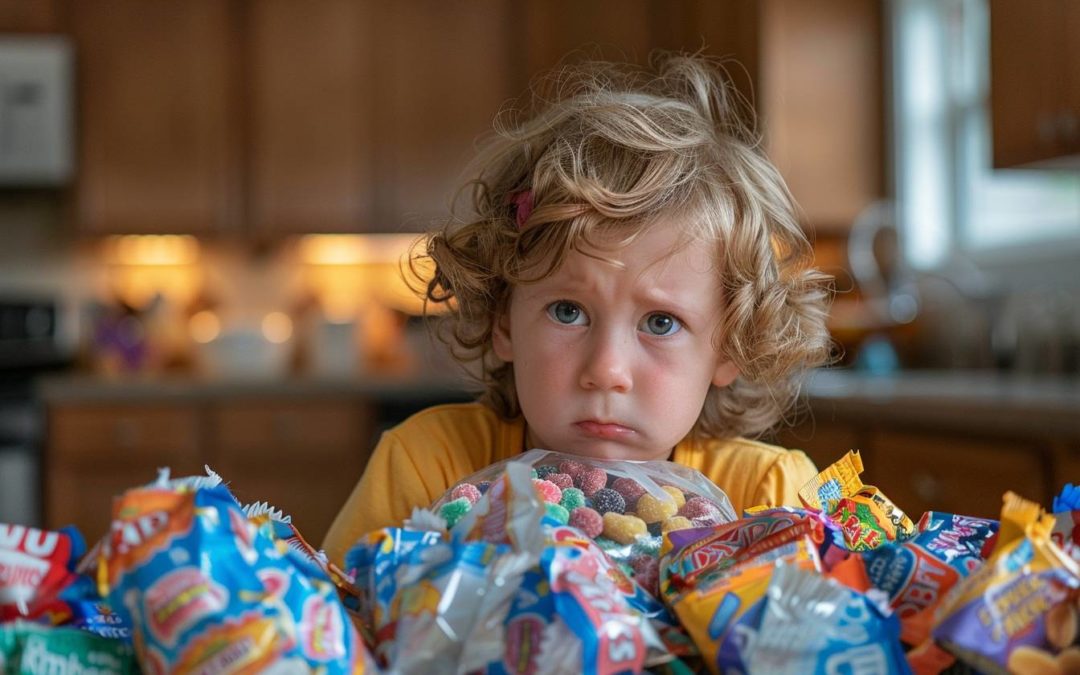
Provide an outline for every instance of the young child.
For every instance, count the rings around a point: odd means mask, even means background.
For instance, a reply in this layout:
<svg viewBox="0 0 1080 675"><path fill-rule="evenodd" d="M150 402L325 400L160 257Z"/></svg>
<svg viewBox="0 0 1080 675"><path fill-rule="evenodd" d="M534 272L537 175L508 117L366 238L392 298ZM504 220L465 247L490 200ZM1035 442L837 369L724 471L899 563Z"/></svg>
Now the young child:
<svg viewBox="0 0 1080 675"><path fill-rule="evenodd" d="M793 404L804 372L827 361L831 344L825 327L829 278L807 266L813 253L794 216L791 198L778 172L761 153L759 140L739 116L743 110L730 84L710 62L695 56L663 55L653 70L596 62L557 73L551 98L538 94L531 117L500 126L495 140L480 155L472 189L474 214L465 222L453 222L427 239L427 254L436 269L425 294L430 302L448 304L447 337L456 359L476 365L486 391L477 403L434 406L383 434L361 479L329 530L324 549L336 563L360 535L385 526L400 525L415 506L427 506L455 483L490 464L536 447L600 459L669 460L698 469L727 493L737 513L753 505L798 504L797 489L817 473L807 455L745 439L770 429Z"/></svg>

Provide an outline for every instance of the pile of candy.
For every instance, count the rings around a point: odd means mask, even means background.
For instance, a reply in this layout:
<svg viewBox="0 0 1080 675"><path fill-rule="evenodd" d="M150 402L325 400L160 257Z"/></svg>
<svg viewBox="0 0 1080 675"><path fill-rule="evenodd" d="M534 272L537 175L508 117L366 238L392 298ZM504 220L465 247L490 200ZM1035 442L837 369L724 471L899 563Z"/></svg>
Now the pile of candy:
<svg viewBox="0 0 1080 675"><path fill-rule="evenodd" d="M128 491L115 501L111 532L84 559L80 570L73 565L82 543L76 532L51 532L0 524L0 618L0 673L82 672L87 673L259 672L263 671L353 673L372 667L368 653L347 614L332 580L333 573L277 513L262 507L243 509L213 473L209 477L169 480L165 473L153 484Z"/></svg>
<svg viewBox="0 0 1080 675"><path fill-rule="evenodd" d="M602 463L546 453L495 466L455 487L429 511L418 512L405 526L371 532L355 544L340 571L304 541L286 517L263 504L241 507L216 476L171 480L167 476L116 499L110 535L88 552L79 533L0 524L0 673L322 672L472 672L953 673L1080 673L1080 489L1067 485L1047 515L1040 506L1008 493L998 521L930 511L914 522L876 488L861 483L862 460L854 451L823 471L800 492L803 507L753 508L736 520L724 495L701 477L666 463ZM611 516L639 519L641 525L606 527Z"/></svg>
<svg viewBox="0 0 1080 675"><path fill-rule="evenodd" d="M542 501L546 515L557 523L575 528L590 538L646 590L657 596L659 591L658 560L663 534L692 527L708 527L733 521L736 515L726 495L697 471L668 462L632 462L595 460L543 450L532 450L512 460L497 463L455 485L431 507L452 527L468 513L510 464L529 466L532 485Z"/></svg>

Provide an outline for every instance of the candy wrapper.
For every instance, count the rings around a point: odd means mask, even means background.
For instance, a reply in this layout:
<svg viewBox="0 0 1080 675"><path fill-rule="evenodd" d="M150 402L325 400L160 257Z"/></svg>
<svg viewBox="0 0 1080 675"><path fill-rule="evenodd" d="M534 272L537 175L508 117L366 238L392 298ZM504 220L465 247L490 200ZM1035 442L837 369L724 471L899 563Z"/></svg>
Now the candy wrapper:
<svg viewBox="0 0 1080 675"><path fill-rule="evenodd" d="M669 657L647 613L667 614L661 605L634 585L583 532L552 519L543 505L528 466L511 462L450 532L388 528L366 536L346 555L347 568L371 603L361 616L373 622L380 662L398 672L486 672L490 673L635 672Z"/></svg>
<svg viewBox="0 0 1080 675"><path fill-rule="evenodd" d="M83 630L69 627L53 627L21 621L0 625L0 673L7 675L73 674L81 673L107 675L135 675L140 672L130 645L117 640L108 639Z"/></svg>
<svg viewBox="0 0 1080 675"><path fill-rule="evenodd" d="M661 565L661 586L663 599L673 609L699 649L707 667L714 673L747 672L744 652L749 634L756 630L762 605L776 562L780 561L816 572L821 569L817 551L824 534L824 522L811 514L790 509L772 509L728 524L669 532L665 537Z"/></svg>
<svg viewBox="0 0 1080 675"><path fill-rule="evenodd" d="M452 488L431 507L446 520L450 527L467 514L488 488L503 473L510 462L532 466L532 483L549 516L559 523L577 528L591 538L632 577L639 581L653 594L657 594L655 563L664 532L699 526L715 525L735 520L736 516L726 495L699 472L671 462L638 462L597 460L542 450L532 450L516 458L495 464L471 476Z"/></svg>
<svg viewBox="0 0 1080 675"><path fill-rule="evenodd" d="M857 551L871 550L887 542L907 539L915 534L916 529L910 518L886 497L874 486L864 485L859 477L864 469L859 451L849 451L844 457L824 470L799 490L800 499L807 507L823 511L839 525L843 531L846 544L850 550Z"/></svg>
<svg viewBox="0 0 1080 675"><path fill-rule="evenodd" d="M998 521L928 511L920 520L917 533L911 540L890 543L862 554L862 559L872 586L887 594L890 606L900 619L902 627L901 638L907 644L920 645L929 637L934 611L957 582L967 577L983 564L981 551L986 541L998 531Z"/></svg>
<svg viewBox="0 0 1080 675"><path fill-rule="evenodd" d="M1031 663L1054 661L1053 654L1067 650L1077 639L1076 603L1080 586L1080 567L1050 540L1054 517L1043 514L1038 505L1008 493L1005 497L998 541L991 557L953 590L937 612L933 635L937 643L980 671L990 673L1021 672L1056 672L1031 669Z"/></svg>
<svg viewBox="0 0 1080 675"><path fill-rule="evenodd" d="M833 583L811 571L781 563L772 575L757 630L748 634L744 654L748 672L782 675L822 675L838 673L910 674L899 640L899 624L895 617L865 596Z"/></svg>
<svg viewBox="0 0 1080 675"><path fill-rule="evenodd" d="M131 490L115 500L112 528L100 551L97 572L102 594L115 606L122 607L133 617L133 642L140 666L145 673L321 669L325 673L357 672L369 667L365 652L330 580L296 558L285 543L275 541L247 518L232 496L216 477L170 481L164 474L155 485Z"/></svg>

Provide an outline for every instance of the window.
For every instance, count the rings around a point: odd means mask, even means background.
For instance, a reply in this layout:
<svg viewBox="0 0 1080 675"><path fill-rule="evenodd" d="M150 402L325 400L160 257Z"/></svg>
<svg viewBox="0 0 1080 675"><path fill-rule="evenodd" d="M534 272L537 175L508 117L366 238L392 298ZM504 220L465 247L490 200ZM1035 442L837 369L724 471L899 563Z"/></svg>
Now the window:
<svg viewBox="0 0 1080 675"><path fill-rule="evenodd" d="M989 113L989 0L892 0L894 149L898 221L906 261L916 269L936 269L963 257L981 266L999 260L1042 257L1075 258L1080 251L1080 170L992 170Z"/></svg>

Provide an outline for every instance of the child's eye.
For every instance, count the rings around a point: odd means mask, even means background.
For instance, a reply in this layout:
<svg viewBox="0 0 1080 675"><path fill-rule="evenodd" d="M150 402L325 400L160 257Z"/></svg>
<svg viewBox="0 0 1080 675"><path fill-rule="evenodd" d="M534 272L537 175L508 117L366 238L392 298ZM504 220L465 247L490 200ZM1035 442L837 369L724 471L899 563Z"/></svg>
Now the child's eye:
<svg viewBox="0 0 1080 675"><path fill-rule="evenodd" d="M572 302L568 301L557 301L547 306L547 312L550 317L560 324L569 325L586 325L587 323L585 315L579 306Z"/></svg>
<svg viewBox="0 0 1080 675"><path fill-rule="evenodd" d="M682 329L682 325L679 320L669 314L661 313L652 313L645 317L641 325L641 330L656 336L666 336L674 334L678 332Z"/></svg>

